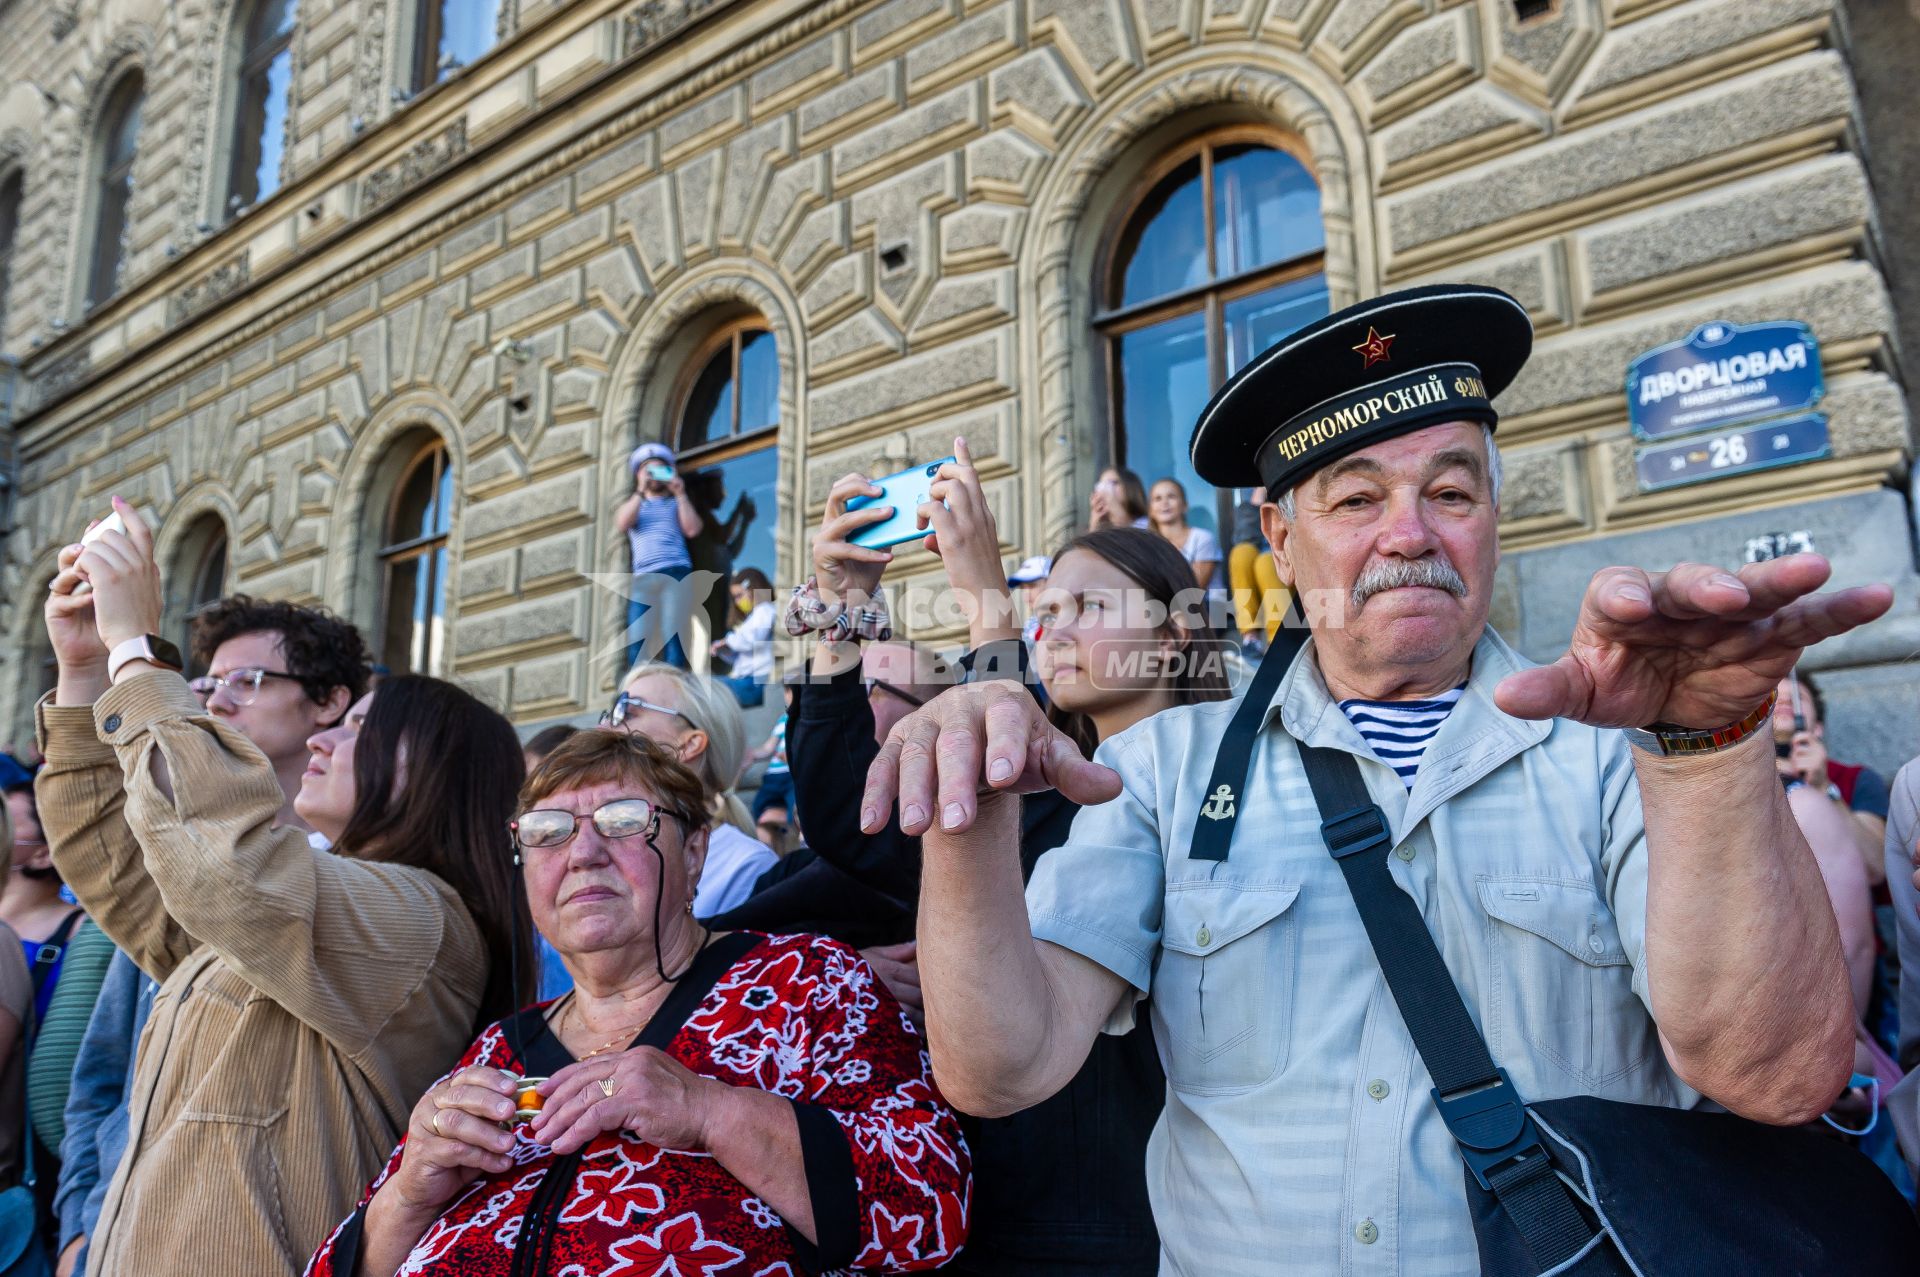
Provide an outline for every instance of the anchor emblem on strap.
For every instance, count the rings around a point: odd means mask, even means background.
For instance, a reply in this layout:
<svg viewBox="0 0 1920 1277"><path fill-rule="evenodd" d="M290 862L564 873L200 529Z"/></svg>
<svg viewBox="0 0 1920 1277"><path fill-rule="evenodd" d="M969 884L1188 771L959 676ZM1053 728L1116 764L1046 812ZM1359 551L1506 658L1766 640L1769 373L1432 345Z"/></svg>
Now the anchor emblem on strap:
<svg viewBox="0 0 1920 1277"><path fill-rule="evenodd" d="M1235 801L1233 791L1229 785L1221 782L1201 809L1201 815L1210 820L1218 820L1232 818L1235 814Z"/></svg>

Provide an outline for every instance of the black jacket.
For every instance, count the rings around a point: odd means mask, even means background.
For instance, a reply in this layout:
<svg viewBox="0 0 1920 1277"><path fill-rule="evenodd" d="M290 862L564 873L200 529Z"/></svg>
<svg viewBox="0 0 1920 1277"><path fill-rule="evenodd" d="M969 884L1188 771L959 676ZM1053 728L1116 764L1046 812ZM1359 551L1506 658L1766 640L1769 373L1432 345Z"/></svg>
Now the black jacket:
<svg viewBox="0 0 1920 1277"><path fill-rule="evenodd" d="M1158 1271L1158 1242L1145 1185L1145 1145L1164 1104L1164 1077L1143 1008L1139 1023L1125 1036L1101 1035L1080 1071L1061 1092L1022 1113L999 1119L966 1119L975 1182L968 1241L960 1256L942 1271L1011 1277L1071 1274L1150 1277ZM796 817L807 843L821 859L887 900L918 903L921 847L891 819L885 829L869 836L859 829L859 809L868 767L879 752L865 689L855 668L829 682L797 685L789 713L788 746ZM1022 800L1022 877L1029 877L1039 856L1065 842L1078 805L1050 791Z"/></svg>

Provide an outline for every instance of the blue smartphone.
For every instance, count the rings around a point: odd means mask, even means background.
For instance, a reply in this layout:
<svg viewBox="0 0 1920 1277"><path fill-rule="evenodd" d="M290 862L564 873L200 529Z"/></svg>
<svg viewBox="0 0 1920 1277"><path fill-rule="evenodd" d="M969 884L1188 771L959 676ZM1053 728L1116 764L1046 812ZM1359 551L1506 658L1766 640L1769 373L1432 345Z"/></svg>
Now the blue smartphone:
<svg viewBox="0 0 1920 1277"><path fill-rule="evenodd" d="M871 481L883 491L878 497L856 496L847 501L847 509L852 511L876 505L892 507L893 513L885 519L857 530L849 538L852 544L871 549L883 549L924 537L932 531L931 527L919 528L917 510L929 500L929 491L941 467L957 459L951 456Z"/></svg>

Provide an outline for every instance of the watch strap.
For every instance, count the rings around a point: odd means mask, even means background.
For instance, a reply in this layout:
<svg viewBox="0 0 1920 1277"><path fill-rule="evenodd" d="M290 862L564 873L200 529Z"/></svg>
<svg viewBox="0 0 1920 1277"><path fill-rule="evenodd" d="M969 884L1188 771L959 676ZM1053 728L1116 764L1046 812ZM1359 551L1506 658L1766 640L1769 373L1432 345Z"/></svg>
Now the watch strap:
<svg viewBox="0 0 1920 1277"><path fill-rule="evenodd" d="M109 683L115 681L120 671L132 661L143 660L158 667L178 673L182 671L177 651L167 640L151 634L143 634L120 642L108 656L107 669Z"/></svg>
<svg viewBox="0 0 1920 1277"><path fill-rule="evenodd" d="M1763 703L1744 717L1723 727L1711 729L1691 729L1668 723L1654 723L1645 728L1624 730L1629 743L1651 754L1666 757L1698 755L1722 751L1742 741L1771 720L1777 699L1777 692L1769 695Z"/></svg>

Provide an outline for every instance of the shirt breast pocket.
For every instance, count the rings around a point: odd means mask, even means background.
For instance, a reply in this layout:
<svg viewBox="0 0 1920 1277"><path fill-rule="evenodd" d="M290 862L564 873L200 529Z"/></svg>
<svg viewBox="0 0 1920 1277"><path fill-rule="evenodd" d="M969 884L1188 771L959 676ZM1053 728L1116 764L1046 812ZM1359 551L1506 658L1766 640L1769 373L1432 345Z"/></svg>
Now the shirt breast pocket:
<svg viewBox="0 0 1920 1277"><path fill-rule="evenodd" d="M1298 897L1298 887L1201 882L1169 885L1165 899L1161 954L1150 994L1166 1031L1161 1035L1169 1080L1176 1090L1199 1095L1243 1092L1269 1081L1285 1063L1290 1029L1293 978L1297 960L1297 927L1289 912Z"/></svg>
<svg viewBox="0 0 1920 1277"><path fill-rule="evenodd" d="M1633 970L1611 913L1591 882L1540 878L1490 878L1479 881L1479 898L1490 920L1492 1015L1498 1039L1493 1044L1496 1056L1517 1046L1515 1036L1539 1057L1581 1083L1597 1087L1618 1080L1647 1062L1657 1048L1652 1022L1632 988Z"/></svg>

